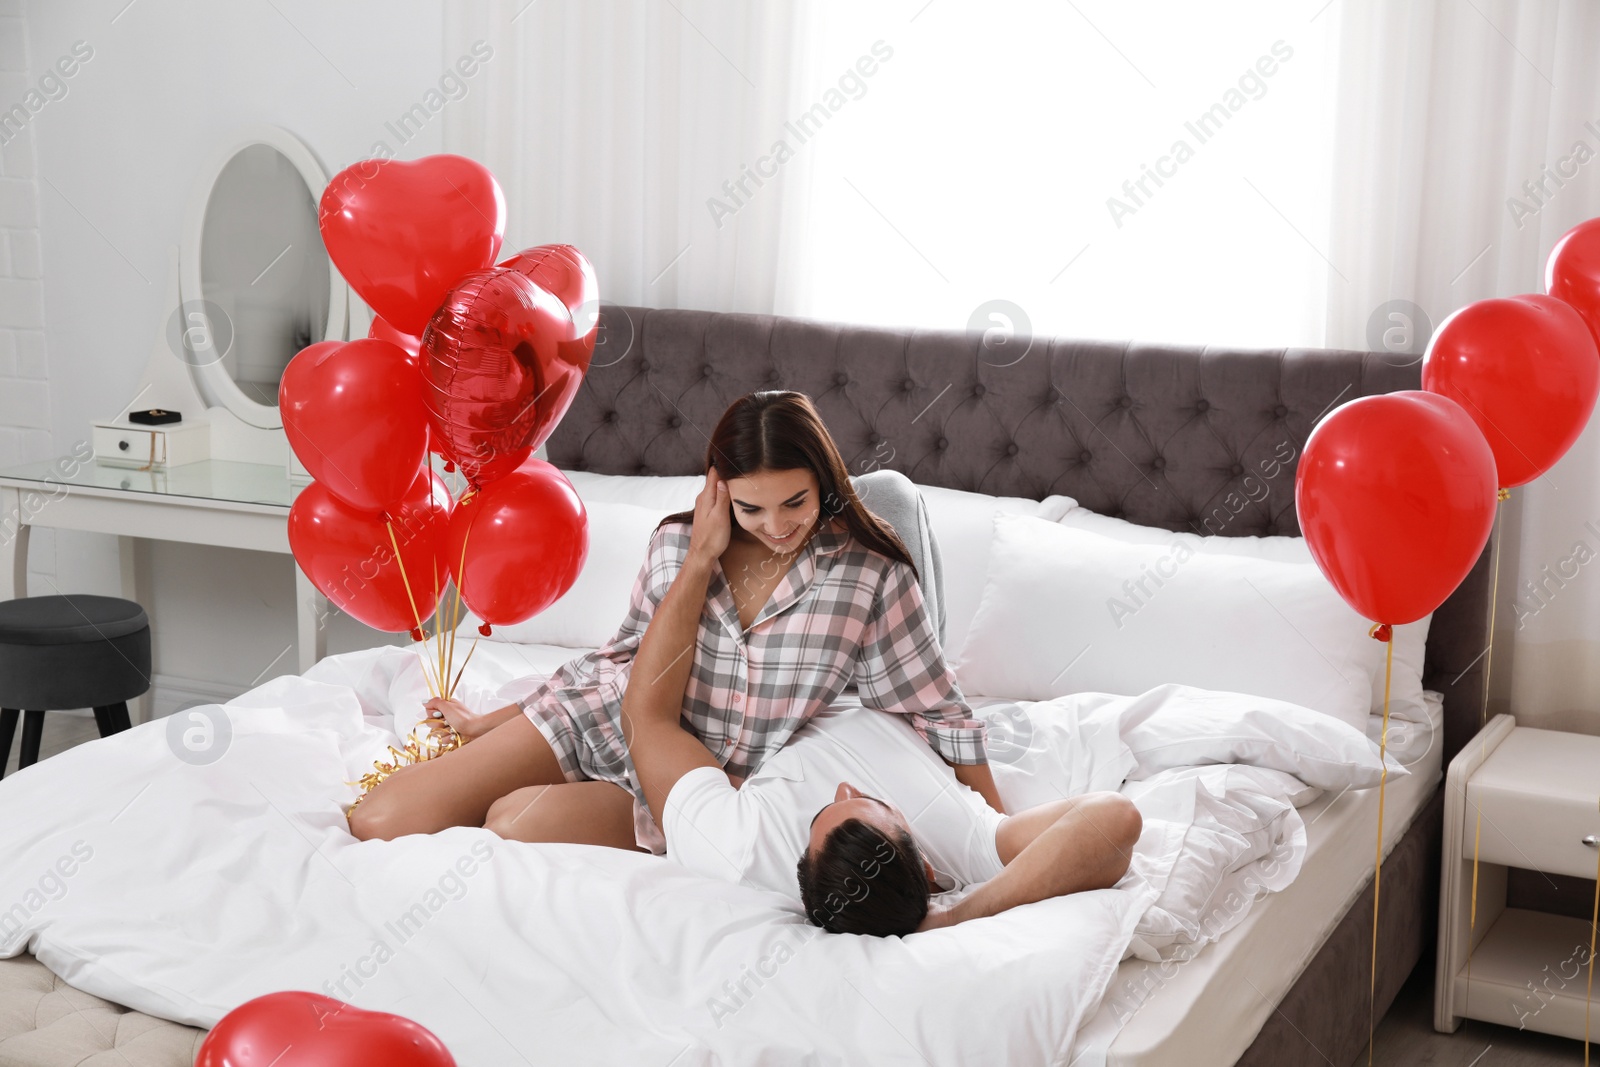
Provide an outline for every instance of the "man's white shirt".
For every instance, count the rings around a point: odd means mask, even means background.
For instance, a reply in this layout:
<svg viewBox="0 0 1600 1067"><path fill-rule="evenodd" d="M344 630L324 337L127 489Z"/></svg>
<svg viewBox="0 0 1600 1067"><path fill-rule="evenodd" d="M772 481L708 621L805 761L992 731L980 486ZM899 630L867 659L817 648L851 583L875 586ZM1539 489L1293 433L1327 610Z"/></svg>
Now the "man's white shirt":
<svg viewBox="0 0 1600 1067"><path fill-rule="evenodd" d="M779 752L770 757L737 789L720 767L699 767L682 776L668 793L662 827L670 859L703 874L799 898L796 864L809 841L811 820L834 797L840 782L848 782L869 796L893 805L903 812L915 841L932 867L941 890L957 889L991 880L1002 869L995 834L1003 818L977 793L956 780L952 771L901 717L859 705L846 698L809 720Z"/></svg>

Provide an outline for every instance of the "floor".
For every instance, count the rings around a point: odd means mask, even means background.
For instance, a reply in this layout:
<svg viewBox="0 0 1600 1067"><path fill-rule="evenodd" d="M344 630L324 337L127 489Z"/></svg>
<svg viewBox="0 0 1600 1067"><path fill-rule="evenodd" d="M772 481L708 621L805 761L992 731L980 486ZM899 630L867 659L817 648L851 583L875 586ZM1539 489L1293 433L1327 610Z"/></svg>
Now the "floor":
<svg viewBox="0 0 1600 1067"><path fill-rule="evenodd" d="M1557 1067L1569 1067L1585 1063L1582 1042L1468 1020L1453 1034L1440 1034L1433 1029L1434 960L1430 953L1421 961L1378 1028L1374 1044L1373 1067ZM1363 1050L1350 1067L1365 1067L1366 1055ZM1600 1045L1589 1049L1594 1063L1600 1063Z"/></svg>
<svg viewBox="0 0 1600 1067"><path fill-rule="evenodd" d="M1455 1034L1438 1034L1433 1028L1433 962L1431 954L1420 963L1377 1030L1372 1062L1375 1067L1567 1067L1584 1062L1581 1042L1472 1021L1465 1022ZM48 715L41 744L41 760L73 746L99 737L93 717L52 713ZM20 742L20 725L5 773L15 771ZM1600 1066L1600 1044L1590 1051L1595 1063ZM1363 1051L1350 1066L1362 1067L1367 1059Z"/></svg>
<svg viewBox="0 0 1600 1067"><path fill-rule="evenodd" d="M89 712L82 715L51 712L46 714L40 749L41 760L73 746L99 737L96 721ZM20 753L22 729L20 716L4 772L9 774L16 770Z"/></svg>

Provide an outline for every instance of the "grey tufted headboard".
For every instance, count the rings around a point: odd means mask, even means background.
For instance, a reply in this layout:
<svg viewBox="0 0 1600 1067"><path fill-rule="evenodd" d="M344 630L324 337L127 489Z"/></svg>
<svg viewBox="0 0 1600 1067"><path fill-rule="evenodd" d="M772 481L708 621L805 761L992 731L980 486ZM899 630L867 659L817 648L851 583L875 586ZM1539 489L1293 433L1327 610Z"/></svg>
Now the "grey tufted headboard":
<svg viewBox="0 0 1600 1067"><path fill-rule="evenodd" d="M547 443L547 458L558 467L616 474L699 474L711 429L732 400L755 389L784 388L806 392L817 405L853 473L888 466L923 484L1030 498L1064 493L1094 511L1150 526L1226 536L1300 534L1294 499L1295 464L1314 424L1335 406L1359 396L1419 387L1420 366L1390 355L1321 349L1257 350L1036 338L999 358L966 332L850 326L774 316L605 306L593 366L567 414ZM1430 631L1424 683L1445 695L1445 761L1480 727L1488 637L1489 555L1487 549L1466 582L1435 615Z"/></svg>

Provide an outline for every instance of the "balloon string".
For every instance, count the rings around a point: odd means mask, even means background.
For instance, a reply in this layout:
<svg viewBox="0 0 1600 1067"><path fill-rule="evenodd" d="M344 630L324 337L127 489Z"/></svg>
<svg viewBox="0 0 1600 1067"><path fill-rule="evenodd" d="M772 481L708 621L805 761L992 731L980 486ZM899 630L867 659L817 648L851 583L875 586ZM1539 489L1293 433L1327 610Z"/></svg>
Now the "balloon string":
<svg viewBox="0 0 1600 1067"><path fill-rule="evenodd" d="M460 589L461 576L464 570L464 563L467 543L470 536L471 523L468 523L463 535L463 541L460 560L452 586L454 593L454 608L451 615L451 629L449 639L449 657L446 670L446 677L449 677L449 667L453 665L453 658L456 632L459 627L462 610L462 599ZM446 692L446 699L450 699L461 675L457 673ZM463 672L465 668L465 661L462 667Z"/></svg>
<svg viewBox="0 0 1600 1067"><path fill-rule="evenodd" d="M1387 642L1382 731L1380 737L1380 762L1382 766L1379 791L1378 824L1374 880L1374 891L1371 962L1369 989L1369 1028L1368 1067L1372 1066L1376 1019L1375 1014L1376 965L1378 938L1379 900L1380 893L1386 780L1387 776L1386 744L1389 721L1390 688L1394 645L1392 637Z"/></svg>
<svg viewBox="0 0 1600 1067"><path fill-rule="evenodd" d="M476 634L460 669L457 673L454 680L451 684L451 692L459 684L461 677L464 673L477 646L479 638Z"/></svg>
<svg viewBox="0 0 1600 1067"><path fill-rule="evenodd" d="M1491 534L1494 546L1492 558L1491 595L1487 656L1485 668L1484 693L1480 714L1480 730L1486 725L1489 700L1489 685L1492 675L1492 652L1497 614L1498 577L1500 568L1501 540L1499 533L1503 508L1497 503L1493 527ZM1498 501L1502 502L1509 498L1509 490L1500 489Z"/></svg>
<svg viewBox="0 0 1600 1067"><path fill-rule="evenodd" d="M417 630L421 633L422 625L419 611L416 604L405 569L391 521L385 516L385 523L401 575L416 622ZM422 663L425 680L431 694L436 696L440 694L428 672L425 658Z"/></svg>
<svg viewBox="0 0 1600 1067"><path fill-rule="evenodd" d="M1487 758L1486 743L1483 732L1486 725L1493 657L1492 653L1497 615L1497 600L1501 545L1499 534L1502 512L1500 504L1510 497L1509 490L1501 487L1498 491L1494 523L1491 535L1493 546L1491 577L1491 599L1483 697L1480 708L1480 765ZM1469 935L1465 973L1464 1013L1469 1010L1472 984L1472 963L1475 950L1475 931L1478 894L1482 816L1480 807L1476 810L1469 922Z"/></svg>
<svg viewBox="0 0 1600 1067"><path fill-rule="evenodd" d="M1596 930L1600 923L1600 860L1597 860L1597 874L1596 889L1591 921L1591 932L1590 953L1588 963L1588 980L1586 992L1584 1046L1584 1067L1589 1067L1590 1059L1589 1047L1590 1039L1590 1008L1592 1000L1595 949L1596 951Z"/></svg>
<svg viewBox="0 0 1600 1067"><path fill-rule="evenodd" d="M435 660L435 666L440 678L441 687L445 679L444 656L442 635L443 611L437 610L434 617L435 624L433 637L434 643L433 655ZM436 603L442 601L438 572L437 557L432 559L433 577L433 590Z"/></svg>

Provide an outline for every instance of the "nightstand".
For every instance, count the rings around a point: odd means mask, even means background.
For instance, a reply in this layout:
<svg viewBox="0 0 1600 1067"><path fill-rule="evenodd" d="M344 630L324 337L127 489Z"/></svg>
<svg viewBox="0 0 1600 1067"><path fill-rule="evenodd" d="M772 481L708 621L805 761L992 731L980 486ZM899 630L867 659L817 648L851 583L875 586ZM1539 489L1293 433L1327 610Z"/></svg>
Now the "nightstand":
<svg viewBox="0 0 1600 1067"><path fill-rule="evenodd" d="M1583 1039L1591 928L1589 921L1506 907L1507 867L1594 879L1600 856L1600 737L1517 727L1513 716L1499 715L1452 759L1446 781L1435 1012L1435 1030L1452 1033L1467 1018ZM1476 924L1472 923L1474 835L1479 835ZM1591 1024L1600 1032L1600 1004L1596 1005ZM1468 941L1474 946L1468 976Z"/></svg>

